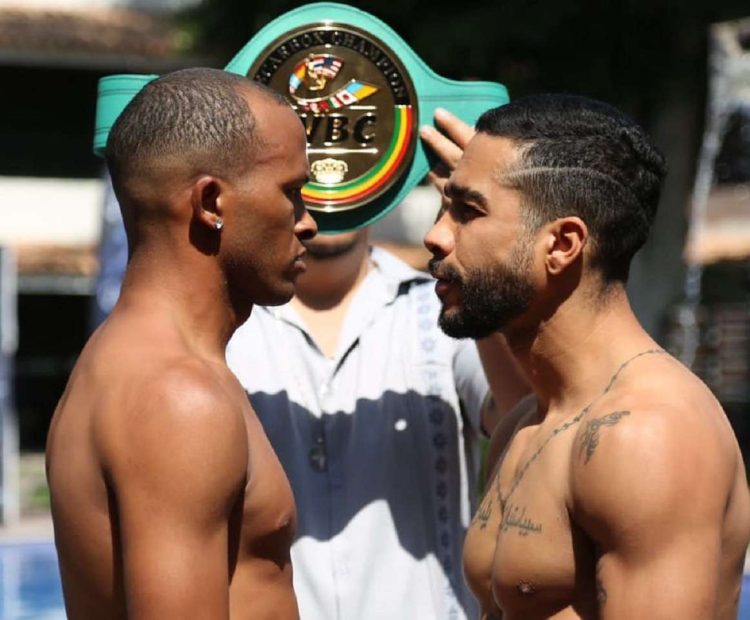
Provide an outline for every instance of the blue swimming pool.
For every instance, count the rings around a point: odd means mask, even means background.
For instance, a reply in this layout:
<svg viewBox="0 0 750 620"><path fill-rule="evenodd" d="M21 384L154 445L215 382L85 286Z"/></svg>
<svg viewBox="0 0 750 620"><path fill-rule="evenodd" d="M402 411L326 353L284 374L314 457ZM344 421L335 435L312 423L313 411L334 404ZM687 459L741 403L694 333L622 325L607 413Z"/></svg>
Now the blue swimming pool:
<svg viewBox="0 0 750 620"><path fill-rule="evenodd" d="M54 545L50 541L36 543L0 543L0 620L66 620ZM750 620L750 575L745 576L738 620Z"/></svg>
<svg viewBox="0 0 750 620"><path fill-rule="evenodd" d="M53 544L49 542L37 543L8 543L0 544L0 620L66 620L65 615L55 549Z"/></svg>

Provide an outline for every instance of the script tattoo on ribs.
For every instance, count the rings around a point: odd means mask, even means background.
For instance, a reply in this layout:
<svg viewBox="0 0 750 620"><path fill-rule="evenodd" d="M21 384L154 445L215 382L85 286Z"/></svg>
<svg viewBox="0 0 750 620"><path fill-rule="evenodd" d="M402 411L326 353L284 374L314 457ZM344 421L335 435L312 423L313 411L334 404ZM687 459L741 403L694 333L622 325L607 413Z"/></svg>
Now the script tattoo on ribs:
<svg viewBox="0 0 750 620"><path fill-rule="evenodd" d="M516 504L508 503L504 510L501 523L501 528L504 532L515 529L520 536L527 536L530 534L536 534L541 533L543 528L541 523L533 520L526 514L527 510L526 505L522 507Z"/></svg>
<svg viewBox="0 0 750 620"><path fill-rule="evenodd" d="M600 429L605 426L614 426L624 417L630 415L630 411L616 411L601 417L593 419L587 422L584 432L581 438L581 445L579 455L583 457L585 465L589 462L596 448L599 444L600 436Z"/></svg>

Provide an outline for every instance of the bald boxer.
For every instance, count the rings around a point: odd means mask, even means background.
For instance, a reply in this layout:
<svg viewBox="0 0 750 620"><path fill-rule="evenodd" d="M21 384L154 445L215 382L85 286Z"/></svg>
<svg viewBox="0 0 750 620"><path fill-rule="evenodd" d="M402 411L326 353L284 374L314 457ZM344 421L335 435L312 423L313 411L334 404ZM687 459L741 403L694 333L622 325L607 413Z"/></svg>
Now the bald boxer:
<svg viewBox="0 0 750 620"><path fill-rule="evenodd" d="M67 614L70 619L115 618L163 619L210 618L297 619L289 552L295 529L295 506L290 486L241 387L225 364L224 347L237 326L249 316L253 304L281 304L293 296L295 278L305 270L302 243L317 232L299 193L308 176L305 133L300 121L283 99L241 77L214 70L185 70L157 79L141 91L119 117L109 137L106 156L128 236L129 261L119 301L111 315L86 344L53 417L47 445L47 462L54 523Z"/></svg>

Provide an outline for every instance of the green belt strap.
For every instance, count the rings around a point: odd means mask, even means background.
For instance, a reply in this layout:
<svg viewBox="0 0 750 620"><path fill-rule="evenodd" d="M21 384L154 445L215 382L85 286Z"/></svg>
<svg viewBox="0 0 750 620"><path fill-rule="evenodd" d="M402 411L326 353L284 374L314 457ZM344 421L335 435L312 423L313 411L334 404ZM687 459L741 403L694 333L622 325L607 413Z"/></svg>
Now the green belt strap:
<svg viewBox="0 0 750 620"><path fill-rule="evenodd" d="M388 50L402 66L407 75L405 80L411 82L416 100L411 107L416 114L413 119L412 156L397 173L397 178L387 190L369 200L365 192L365 203L339 209L327 206L316 206L308 202L322 232L337 232L369 225L387 213L403 200L407 193L423 179L431 166L430 157L415 134L420 125L433 123L435 108L444 107L472 126L481 113L489 108L508 103L507 89L499 83L449 80L438 75L426 65L398 34L377 18L357 8L335 3L323 2L303 6L287 13L267 24L247 43L225 67L226 71L258 79L260 57L268 59L270 51L290 33L304 32L306 27L350 26ZM110 129L121 112L136 94L157 75L113 75L102 78L99 83L94 141L94 151L102 156ZM287 66L285 75L292 73ZM348 188L354 183L345 183Z"/></svg>

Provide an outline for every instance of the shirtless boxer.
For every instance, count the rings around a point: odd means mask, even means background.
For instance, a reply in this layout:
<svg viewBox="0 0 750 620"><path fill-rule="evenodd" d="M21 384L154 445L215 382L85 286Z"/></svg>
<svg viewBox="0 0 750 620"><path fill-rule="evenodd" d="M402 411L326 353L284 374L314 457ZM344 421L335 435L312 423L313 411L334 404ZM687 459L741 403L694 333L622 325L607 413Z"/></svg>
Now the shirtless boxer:
<svg viewBox="0 0 750 620"><path fill-rule="evenodd" d="M224 618L287 619L299 617L292 584L289 550L295 526L295 507L289 484L239 383L225 365L224 348L234 329L248 317L253 304L280 304L292 298L295 276L304 270L302 242L317 232L299 194L308 174L305 133L297 117L283 100L246 80L220 71L199 69L176 72L151 83L131 102L111 130L106 155L128 234L130 257L120 299L113 312L84 348L53 418L47 445L48 480L67 614L71 620L121 618L175 620Z"/></svg>
<svg viewBox="0 0 750 620"><path fill-rule="evenodd" d="M750 500L741 454L722 409L706 387L688 370L664 352L639 325L628 303L624 286L632 256L645 241L655 214L665 165L639 126L608 105L572 96L538 96L519 100L483 115L444 191L450 200L424 241L435 257L431 265L442 302L441 325L450 336L479 338L500 330L534 386L540 405L520 407L499 425L492 440L496 463L488 490L469 531L464 548L465 575L482 606L485 618L724 619L736 617L745 551L750 537Z"/></svg>

